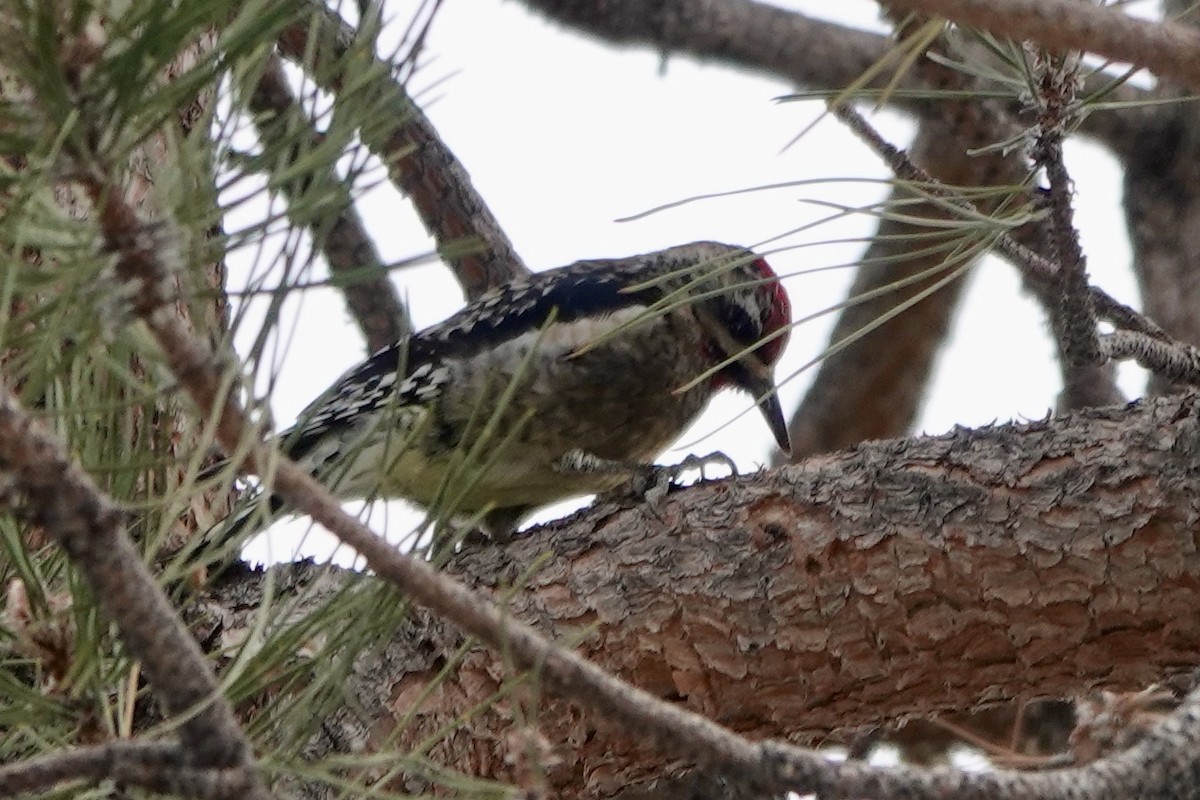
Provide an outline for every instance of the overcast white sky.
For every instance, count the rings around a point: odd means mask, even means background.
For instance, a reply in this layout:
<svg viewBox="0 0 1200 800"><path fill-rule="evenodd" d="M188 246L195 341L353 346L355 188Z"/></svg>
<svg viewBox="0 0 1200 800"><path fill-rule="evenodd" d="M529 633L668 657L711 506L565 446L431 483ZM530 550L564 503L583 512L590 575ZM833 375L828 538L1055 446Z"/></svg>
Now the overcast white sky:
<svg viewBox="0 0 1200 800"><path fill-rule="evenodd" d="M829 214L810 200L862 207L885 196L887 171L834 120L823 120L792 148L782 148L821 113L820 103L779 103L774 99L792 90L788 84L676 58L666 61L646 50L616 50L548 23L516 3L499 0L445 0L426 47L429 62L413 81L416 94L527 262L538 270L580 259L629 255L703 238L754 246ZM943 357L919 429L936 434L951 427L1046 416L1059 387L1041 313L1020 291L1013 270L991 259L977 268L949 350ZM316 289L288 302L294 321L287 355L282 354L271 406L282 428L326 385L364 356L362 341L334 292ZM1116 167L1094 146L1071 145L1067 156L1077 187L1078 220L1094 281L1125 302L1134 300ZM787 248L769 259L787 283L797 317L840 302L851 274L848 268L809 275L801 271L851 262L864 245L813 246L822 241L869 236L875 224L863 214L797 234L768 246ZM699 439L749 406L748 400L732 395L717 403L683 442L689 446L663 456L675 462L688 452L726 451L746 471L766 459L772 439L758 414L747 414L718 434ZM371 191L361 210L386 259L401 259L429 250L431 245L405 200L386 185ZM461 305L461 294L446 269L433 265L399 275L418 328L443 318ZM324 556L331 551L325 536L304 536L309 524L297 521L247 552L252 559L286 559L294 542L304 538L303 553ZM815 357L824 348L831 318L795 330L780 376ZM628 223L617 219L689 197L786 182L815 180L819 183L691 203ZM839 19L878 29L873 2L846 0L835 5ZM897 116L881 112L870 119L896 143L904 145L912 128ZM794 408L812 376L811 369L790 380L780 392L786 409ZM371 517L396 537L406 534L415 517L388 512ZM829 15L831 4L814 1L776 4ZM231 259L233 280L246 271L254 253L244 252ZM1137 376L1131 374L1125 390L1138 392Z"/></svg>

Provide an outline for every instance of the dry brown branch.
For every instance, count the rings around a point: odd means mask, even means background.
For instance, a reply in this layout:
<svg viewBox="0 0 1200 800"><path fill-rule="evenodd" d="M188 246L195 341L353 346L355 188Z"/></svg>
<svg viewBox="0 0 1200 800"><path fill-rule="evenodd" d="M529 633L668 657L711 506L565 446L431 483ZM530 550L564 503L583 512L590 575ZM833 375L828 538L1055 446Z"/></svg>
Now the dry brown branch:
<svg viewBox="0 0 1200 800"><path fill-rule="evenodd" d="M529 272L507 236L473 186L467 172L439 136L435 128L399 83L391 79L388 68L355 44L356 32L323 6L313 4L312 17L287 29L278 39L282 54L300 64L321 87L343 98L346 72L352 63L364 71L349 82L361 92L372 92L385 123L362 128L363 143L384 162L394 183L410 198L469 300L477 297L486 290ZM363 74L377 76L363 87Z"/></svg>
<svg viewBox="0 0 1200 800"><path fill-rule="evenodd" d="M314 244L325 254L333 277L342 292L351 313L364 335L369 351L373 352L397 341L412 330L407 311L386 272L376 247L364 228L349 192L331 166L324 174L286 183L282 186L293 202L316 184L330 199L324 205L335 210L313 227ZM260 77L247 99L258 133L266 146L291 155L286 160L290 166L302 155L320 147L320 137L301 108L288 83L278 58L271 54L266 60Z"/></svg>
<svg viewBox="0 0 1200 800"><path fill-rule="evenodd" d="M619 513L604 506L515 543L503 553L482 549L459 558L454 567L485 585L503 586L523 575L523 565L551 556L511 600L514 615L565 632L586 625L592 631L582 649L605 667L756 738L813 735L943 710L970 708L978 699L1070 694L1096 682L1138 687L1163 675L1190 648L1200 645L1200 627L1170 609L1186 607L1200 564L1189 544L1196 514L1194 465L1198 463L1196 401L1189 398L1136 409L1109 409L1031 425L958 432L944 437L870 444L732 484L716 483L672 496L659 519L641 509ZM646 757L635 736L616 745L608 738L571 747L574 758L589 760L561 786L575 785L618 753ZM552 741L580 742L582 721L565 711L540 716L541 731ZM480 678L474 671L462 679L467 687ZM491 741L486 731L471 731L479 741ZM1117 621L1138 618L1136 631Z"/></svg>
<svg viewBox="0 0 1200 800"><path fill-rule="evenodd" d="M621 0L600 5L576 0L526 0L525 5L561 23L618 45L648 45L663 53L682 54L775 75L808 87L834 89L849 85L886 54L890 44L884 36L828 22L821 21L765 3L721 0L671 0L655 3Z"/></svg>
<svg viewBox="0 0 1200 800"><path fill-rule="evenodd" d="M858 798L865 797L943 800L949 796L963 800L1040 797L1067 800L1121 800L1130 797L1182 800L1193 797L1200 766L1200 748L1197 740L1200 733L1200 691L1196 691L1142 742L1117 756L1096 761L1083 768L1049 770L1037 772L1004 771L969 773L949 768L928 770L902 766L883 771L852 761L834 768L809 753L800 757L772 743L766 744L770 766L780 785L800 786L822 798Z"/></svg>
<svg viewBox="0 0 1200 800"><path fill-rule="evenodd" d="M1102 337L1099 343L1102 351L1106 356L1115 360L1133 360L1153 373L1172 383L1184 383L1200 387L1200 350L1184 343L1153 338L1144 334L1126 331L1118 331Z"/></svg>
<svg viewBox="0 0 1200 800"><path fill-rule="evenodd" d="M1171 670L1170 663L1200 641L1200 623L1173 618L1200 569L1189 528L1200 509L1191 495L1200 485L1190 471L1200 460L1195 398L1135 408L1113 407L1026 425L1007 425L934 437L865 444L731 483L716 482L671 495L658 519L646 509L595 508L503 549L476 549L453 561L455 571L497 588L519 577L521 566L552 555L509 603L519 617L564 630L595 620L584 649L599 662L716 719L736 719L738 728L758 738L883 723L909 715L972 707L981 697L1014 698L1032 693L1065 696L1097 680L1135 686ZM1117 622L1134 615L1150 622L1137 634Z"/></svg>

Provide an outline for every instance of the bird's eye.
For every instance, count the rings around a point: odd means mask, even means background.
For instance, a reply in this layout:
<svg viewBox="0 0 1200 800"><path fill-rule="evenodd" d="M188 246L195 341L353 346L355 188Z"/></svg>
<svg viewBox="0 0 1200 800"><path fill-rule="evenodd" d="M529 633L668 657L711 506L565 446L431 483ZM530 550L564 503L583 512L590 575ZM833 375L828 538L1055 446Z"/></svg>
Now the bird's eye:
<svg viewBox="0 0 1200 800"><path fill-rule="evenodd" d="M760 338L762 330L761 320L756 319L732 296L727 296L719 299L719 312L721 320L724 324L726 329L737 342L747 345L753 344Z"/></svg>

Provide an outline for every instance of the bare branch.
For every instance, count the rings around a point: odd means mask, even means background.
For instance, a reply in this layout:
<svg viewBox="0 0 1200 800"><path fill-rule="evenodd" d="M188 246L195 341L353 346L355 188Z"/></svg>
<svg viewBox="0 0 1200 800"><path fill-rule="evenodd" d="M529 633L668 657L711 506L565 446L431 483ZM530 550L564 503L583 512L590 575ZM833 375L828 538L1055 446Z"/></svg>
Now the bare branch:
<svg viewBox="0 0 1200 800"><path fill-rule="evenodd" d="M1153 338L1141 333L1126 331L1117 331L1101 337L1099 344L1102 353L1113 360L1133 360L1156 375L1169 381L1200 386L1200 350L1184 343Z"/></svg>
<svg viewBox="0 0 1200 800"><path fill-rule="evenodd" d="M884 36L818 20L768 4L743 0L674 0L652 3L624 0L599 4L574 0L525 0L525 5L561 23L619 45L648 45L663 53L683 54L780 76L801 85L835 90L850 85L887 53L890 43Z"/></svg>
<svg viewBox="0 0 1200 800"><path fill-rule="evenodd" d="M114 741L98 745L70 749L22 762L0 767L0 796L49 791L60 785L82 781L95 783L106 780L144 788L155 792L176 794L187 798L240 798L254 789L247 779L249 773L244 767L204 769L193 767L178 744L162 742Z"/></svg>
<svg viewBox="0 0 1200 800"><path fill-rule="evenodd" d="M1115 6L1099 6L1074 0L880 0L884 6L902 11L921 12L942 17L959 24L975 26L1002 37L1033 42L1054 53L1075 50L1097 54L1116 61L1129 63L1146 68L1160 77L1200 91L1200 31L1178 23L1148 21L1128 16Z"/></svg>
<svg viewBox="0 0 1200 800"><path fill-rule="evenodd" d="M1093 307L1099 317L1109 322L1116 328L1143 334L1151 338L1167 341L1171 340L1170 335L1154 321L1129 306L1120 303L1093 285L1089 290Z"/></svg>
<svg viewBox="0 0 1200 800"><path fill-rule="evenodd" d="M397 341L412 330L407 312L394 285L389 278L376 248L364 227L347 189L330 165L325 174L282 184L292 203L316 184L329 200L322 207L337 209L314 225L314 242L326 255L332 276L342 292L352 315L362 331L371 353ZM267 148L289 152L287 161L290 165L302 154L319 147L320 139L295 98L277 57L268 55L260 78L247 98L258 133Z"/></svg>
<svg viewBox="0 0 1200 800"><path fill-rule="evenodd" d="M1194 794L1197 766L1200 760L1200 690L1191 693L1183 704L1139 744L1115 756L1100 760L1081 768L1049 770L1038 772L1004 771L969 773L950 768L930 769L902 766L881 770L853 760L834 766L819 755L769 742L764 744L766 770L770 771L776 786L795 786L823 798L905 798L909 800L943 800L949 796L963 800L995 800L999 798L1045 797L1066 800L1118 800L1129 797L1185 800Z"/></svg>
<svg viewBox="0 0 1200 800"><path fill-rule="evenodd" d="M384 162L394 183L410 198L469 299L529 271L472 183L466 170L440 138L435 128L399 83L391 79L389 69L355 43L356 32L322 5L312 4L312 17L287 29L279 38L280 52L299 63L319 85L342 98L347 76L342 73L352 62L366 68L349 81L356 91L374 94L383 124L364 127L361 132L364 143ZM375 76L364 85L364 74ZM371 58L369 63L361 65L362 58ZM347 59L353 49L356 59Z"/></svg>
<svg viewBox="0 0 1200 800"><path fill-rule="evenodd" d="M1076 54L1057 57L1047 53L1038 53L1033 56L1035 77L1038 82L1036 98L1037 136L1033 151L1034 160L1045 171L1048 182L1049 225L1048 237L1053 260L1058 264L1058 304L1050 308L1061 354L1067 369L1087 369L1102 363L1094 312L1091 305L1086 261L1073 220L1071 180L1063 158L1063 144L1070 119L1079 112L1074 102L1079 61ZM1096 405L1095 398L1080 390L1084 385L1067 379L1064 395L1066 408Z"/></svg>

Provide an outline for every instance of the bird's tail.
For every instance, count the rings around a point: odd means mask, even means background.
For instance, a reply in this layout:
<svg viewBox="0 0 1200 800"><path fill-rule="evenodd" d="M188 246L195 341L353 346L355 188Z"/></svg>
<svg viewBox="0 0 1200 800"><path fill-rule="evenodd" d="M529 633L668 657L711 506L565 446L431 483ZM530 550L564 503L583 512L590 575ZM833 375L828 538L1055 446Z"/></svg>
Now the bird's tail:
<svg viewBox="0 0 1200 800"><path fill-rule="evenodd" d="M259 491L247 493L236 505L233 511L206 531L196 544L200 561L229 564L238 560L241 550L249 538L264 530L277 520L286 515L285 502L277 495Z"/></svg>

